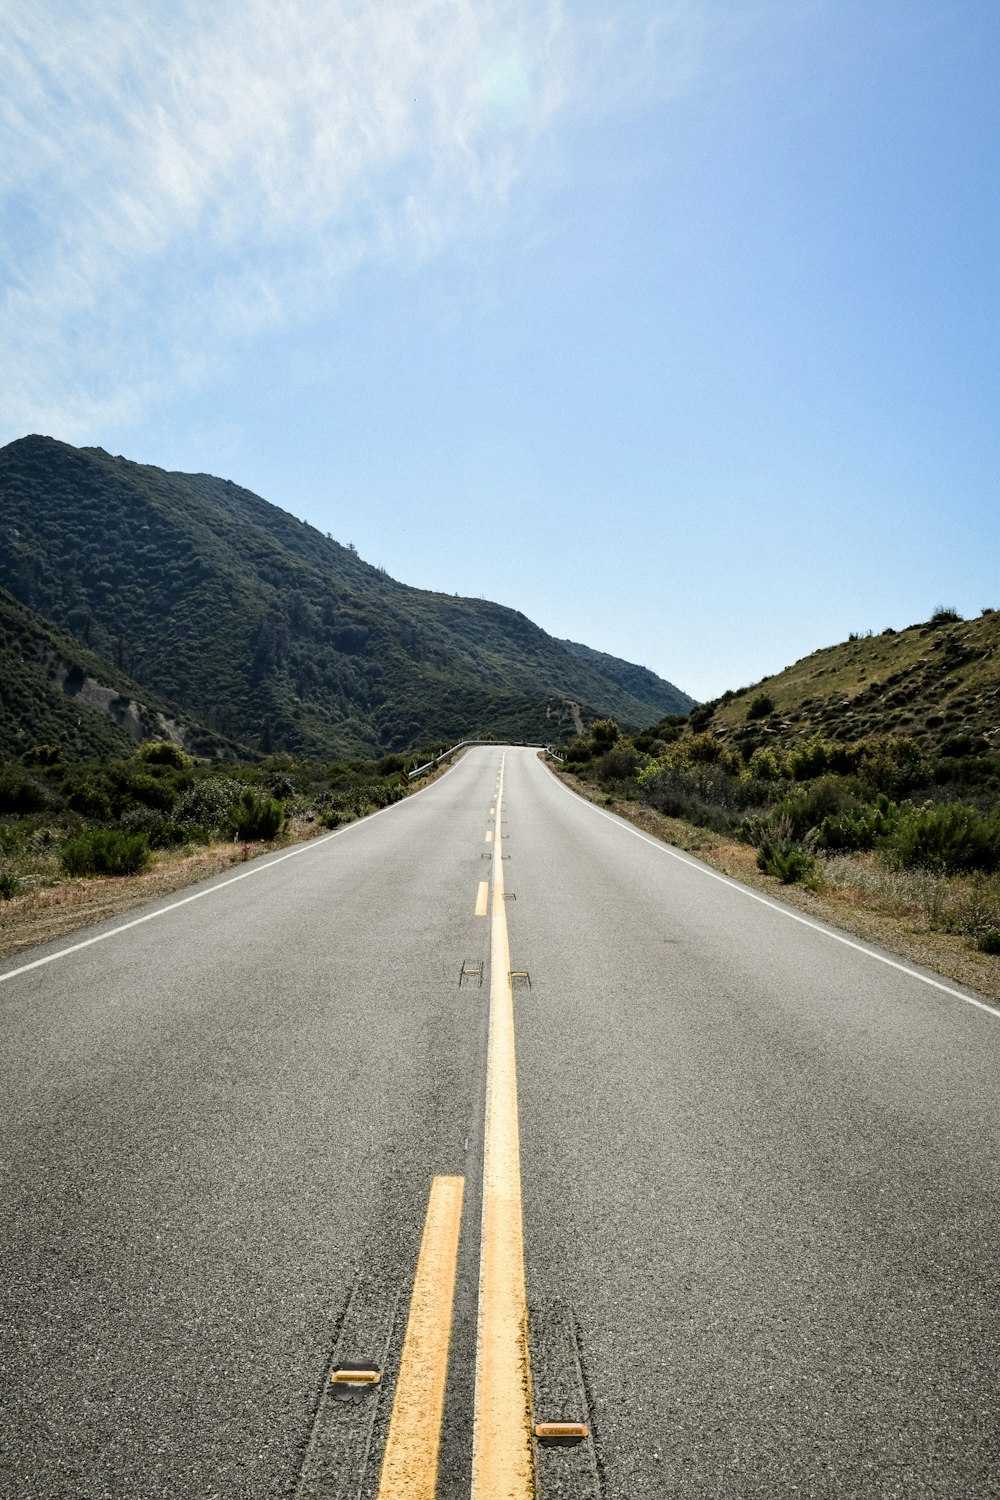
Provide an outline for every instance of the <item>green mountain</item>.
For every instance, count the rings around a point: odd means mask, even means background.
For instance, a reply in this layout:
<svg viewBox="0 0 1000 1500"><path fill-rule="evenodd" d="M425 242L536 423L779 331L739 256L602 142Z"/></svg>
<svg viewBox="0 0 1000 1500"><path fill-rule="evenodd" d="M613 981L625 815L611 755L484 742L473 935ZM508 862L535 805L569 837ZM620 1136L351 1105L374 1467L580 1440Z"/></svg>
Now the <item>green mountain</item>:
<svg viewBox="0 0 1000 1500"><path fill-rule="evenodd" d="M550 740L572 725L611 715L628 727L648 722L653 715L688 711L694 700L646 670L549 636L520 613L490 602L411 589L361 560L354 551L231 482L210 476L173 473L33 435L0 449L0 582L17 601L82 642L150 696L167 701L218 736L264 750L284 748L303 755L362 755L471 734Z"/></svg>

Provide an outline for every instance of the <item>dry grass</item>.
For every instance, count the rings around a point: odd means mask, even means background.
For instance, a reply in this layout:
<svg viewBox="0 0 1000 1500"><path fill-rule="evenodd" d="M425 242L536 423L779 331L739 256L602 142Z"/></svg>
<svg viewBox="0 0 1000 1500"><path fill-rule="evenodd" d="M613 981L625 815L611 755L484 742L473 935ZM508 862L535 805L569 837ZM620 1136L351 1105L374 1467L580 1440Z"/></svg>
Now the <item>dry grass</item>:
<svg viewBox="0 0 1000 1500"><path fill-rule="evenodd" d="M870 855L841 855L821 862L817 886L784 885L758 871L754 849L636 803L611 800L597 789L562 771L554 772L571 789L663 841L697 856L701 861L782 903L793 906L902 958L994 1000L1000 1000L1000 959L977 951L962 933L1000 926L1000 878L942 878L922 872L886 870Z"/></svg>
<svg viewBox="0 0 1000 1500"><path fill-rule="evenodd" d="M775 704L775 715L765 723L773 744L819 731L828 738L835 729L840 739L857 739L873 733L917 734L933 745L959 730L981 733L993 747L1000 748L995 712L1000 690L1000 612L936 628L924 624L894 633L866 636L817 651L715 707L711 725L725 737L746 727L748 704L762 687Z"/></svg>
<svg viewBox="0 0 1000 1500"><path fill-rule="evenodd" d="M25 858L5 858L4 867L17 877L21 892L0 904L0 958L8 957L34 945L62 937L88 925L120 915L147 902L153 901L268 851L316 837L328 831L314 821L293 817L283 835L274 842L243 845L227 841L155 852L149 869L134 876L66 878L60 871L59 838L39 836ZM463 755L464 751L417 781L410 791L419 791L441 776ZM354 819L345 818L342 827Z"/></svg>
<svg viewBox="0 0 1000 1500"><path fill-rule="evenodd" d="M82 927L124 913L268 851L317 836L325 831L317 824L295 819L281 838L271 843L238 844L228 841L156 852L149 868L135 876L60 878L57 853L46 854L33 863L33 870L25 879L27 890L0 904L0 958L10 956L34 945L67 935Z"/></svg>

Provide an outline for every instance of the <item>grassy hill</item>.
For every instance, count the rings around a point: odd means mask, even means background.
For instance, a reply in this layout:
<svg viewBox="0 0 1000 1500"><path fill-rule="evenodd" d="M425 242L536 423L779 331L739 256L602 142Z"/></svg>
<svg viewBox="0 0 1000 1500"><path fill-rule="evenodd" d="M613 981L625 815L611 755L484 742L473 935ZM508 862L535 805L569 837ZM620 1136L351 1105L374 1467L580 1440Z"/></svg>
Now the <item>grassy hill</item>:
<svg viewBox="0 0 1000 1500"><path fill-rule="evenodd" d="M859 637L816 651L773 676L700 706L692 717L693 728L709 730L746 751L762 744L784 744L817 733L830 740L849 741L879 733L913 737L927 755L963 755L1000 749L1000 611L988 610L975 620L963 620L944 609L925 622L900 631Z"/></svg>
<svg viewBox="0 0 1000 1500"><path fill-rule="evenodd" d="M685 712L693 701L671 684L623 661L557 641L517 612L490 602L411 589L361 560L354 552L239 486L213 476L176 474L34 435L0 449L0 582L24 605L74 636L148 691L176 704L215 733L266 752L280 747L301 755L363 755L472 734L548 740L577 724L612 714L624 725L639 726L655 713Z"/></svg>

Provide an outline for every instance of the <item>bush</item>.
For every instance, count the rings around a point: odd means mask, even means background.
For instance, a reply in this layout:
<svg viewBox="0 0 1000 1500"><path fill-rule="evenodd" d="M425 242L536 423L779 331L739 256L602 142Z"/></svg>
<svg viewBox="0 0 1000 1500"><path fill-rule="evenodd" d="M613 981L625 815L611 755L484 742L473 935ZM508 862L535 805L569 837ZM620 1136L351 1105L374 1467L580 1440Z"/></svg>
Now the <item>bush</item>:
<svg viewBox="0 0 1000 1500"><path fill-rule="evenodd" d="M640 763L640 755L625 742L618 744L602 755L596 766L598 778L602 781L625 781L633 779Z"/></svg>
<svg viewBox="0 0 1000 1500"><path fill-rule="evenodd" d="M590 740L582 736L577 736L568 742L565 748L565 761L569 763L582 764L592 760L594 753L594 747Z"/></svg>
<svg viewBox="0 0 1000 1500"><path fill-rule="evenodd" d="M774 711L775 705L773 699L766 693L758 693L751 699L746 711L747 722L767 717Z"/></svg>
<svg viewBox="0 0 1000 1500"><path fill-rule="evenodd" d="M8 871L0 871L0 900L10 900L19 893L20 884L16 876Z"/></svg>
<svg viewBox="0 0 1000 1500"><path fill-rule="evenodd" d="M617 742L620 736L620 730L616 721L610 718L594 722L589 729L589 736L596 750L605 751Z"/></svg>
<svg viewBox="0 0 1000 1500"><path fill-rule="evenodd" d="M285 823L284 804L271 798L258 798L252 790L248 789L243 792L239 805L232 814L232 828L235 835L242 842L274 840Z"/></svg>
<svg viewBox="0 0 1000 1500"><path fill-rule="evenodd" d="M818 778L810 787L794 791L777 803L771 815L773 825L780 822L787 827L790 837L794 840L801 840L810 830L820 827L825 820L856 809L859 804L851 786L832 776Z"/></svg>
<svg viewBox="0 0 1000 1500"><path fill-rule="evenodd" d="M777 878L784 884L795 883L815 874L815 861L804 849L792 842L780 840L764 840L759 846L756 860L758 867L765 873Z"/></svg>
<svg viewBox="0 0 1000 1500"><path fill-rule="evenodd" d="M135 753L135 758L146 763L169 766L179 770L188 769L193 763L193 758L184 751L180 746L169 740L147 741L139 746Z"/></svg>
<svg viewBox="0 0 1000 1500"><path fill-rule="evenodd" d="M873 849L891 835L900 815L899 810L884 794L879 794L874 802L827 815L819 826L817 842L820 847L831 852L849 852Z"/></svg>
<svg viewBox="0 0 1000 1500"><path fill-rule="evenodd" d="M794 781L807 781L823 775L829 769L830 753L829 748L818 734L805 741L799 742L789 751L786 761L787 772Z"/></svg>
<svg viewBox="0 0 1000 1500"><path fill-rule="evenodd" d="M782 767L778 756L772 748L765 746L761 746L754 750L750 758L748 769L749 777L756 780L772 782L781 779L782 773Z"/></svg>
<svg viewBox="0 0 1000 1500"><path fill-rule="evenodd" d="M927 780L927 766L920 746L914 739L904 736L884 735L857 742L852 748L856 761L857 774L860 780L875 789L894 797L899 797Z"/></svg>
<svg viewBox="0 0 1000 1500"><path fill-rule="evenodd" d="M129 834L117 830L91 829L66 842L59 853L63 869L72 876L95 875L116 876L136 874L149 864L148 836L144 833Z"/></svg>
<svg viewBox="0 0 1000 1500"><path fill-rule="evenodd" d="M169 780L164 780L142 773L135 773L118 787L119 803L124 806L133 801L163 812L171 811L177 799L177 792Z"/></svg>
<svg viewBox="0 0 1000 1500"><path fill-rule="evenodd" d="M744 769L743 757L737 748L729 746L720 738L710 731L706 731L687 736L670 745L662 759L663 763L675 768L716 767L728 777L738 777Z"/></svg>
<svg viewBox="0 0 1000 1500"><path fill-rule="evenodd" d="M16 770L11 769L0 773L0 814L27 814L43 810L48 804L48 798L43 788L31 778Z"/></svg>
<svg viewBox="0 0 1000 1500"><path fill-rule="evenodd" d="M48 768L61 764L61 750L57 747L47 744L42 744L25 751L20 758L22 764L28 767L37 767Z"/></svg>
<svg viewBox="0 0 1000 1500"><path fill-rule="evenodd" d="M111 802L107 790L103 787L87 781L67 781L62 788L63 794L67 796L67 803L70 809L85 817L96 820L109 819L112 814Z"/></svg>
<svg viewBox="0 0 1000 1500"><path fill-rule="evenodd" d="M909 809L901 816L887 846L891 861L902 867L919 867L946 874L978 871L988 873L1000 869L1000 815L995 813L986 819L973 808L960 802Z"/></svg>
<svg viewBox="0 0 1000 1500"><path fill-rule="evenodd" d="M993 928L982 933L977 940L976 946L979 951L992 955L1000 955L1000 930Z"/></svg>
<svg viewBox="0 0 1000 1500"><path fill-rule="evenodd" d="M235 810L239 806L241 797L248 788L246 782L232 777L222 776L211 776L197 781L181 795L173 809L173 817L178 821L209 831L215 831L230 827Z"/></svg>

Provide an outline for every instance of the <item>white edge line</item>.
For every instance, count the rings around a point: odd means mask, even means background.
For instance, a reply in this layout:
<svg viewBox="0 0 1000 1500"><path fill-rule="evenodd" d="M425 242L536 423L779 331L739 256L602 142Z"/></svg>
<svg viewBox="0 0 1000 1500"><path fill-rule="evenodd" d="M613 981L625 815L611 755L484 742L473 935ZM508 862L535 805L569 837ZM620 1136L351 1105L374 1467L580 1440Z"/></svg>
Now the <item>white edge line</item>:
<svg viewBox="0 0 1000 1500"><path fill-rule="evenodd" d="M694 870L729 887L740 894L768 907L772 910L823 935L986 1013L1000 1021L1000 1009L959 990L953 988L836 931L794 911L696 860L660 840L654 839L618 817L597 807L550 772L557 785L577 802L660 852L668 855Z"/></svg>
<svg viewBox="0 0 1000 1500"><path fill-rule="evenodd" d="M263 863L260 856L250 869L241 872L107 931L70 945L46 956L0 974L0 984L69 955L114 937L145 923L163 916L185 905L204 898L244 879L264 873L280 863L297 855L314 850L383 814L405 805L440 782L464 760L463 755L430 784L410 793L399 801L356 820L346 826L314 839L300 842L293 848Z"/></svg>

